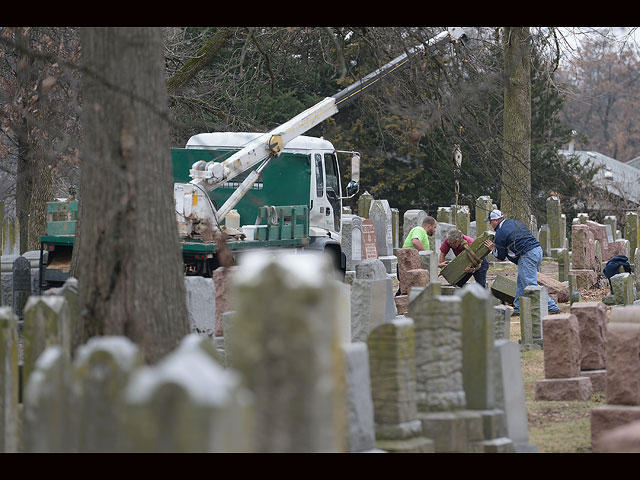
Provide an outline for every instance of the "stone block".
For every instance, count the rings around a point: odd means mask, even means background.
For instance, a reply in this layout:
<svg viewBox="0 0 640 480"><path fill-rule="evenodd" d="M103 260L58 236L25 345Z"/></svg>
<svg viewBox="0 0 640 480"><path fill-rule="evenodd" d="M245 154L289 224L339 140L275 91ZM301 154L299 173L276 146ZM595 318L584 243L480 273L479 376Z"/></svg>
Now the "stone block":
<svg viewBox="0 0 640 480"><path fill-rule="evenodd" d="M423 435L434 440L435 453L469 453L474 446L472 444L483 440L483 431L482 418L480 414L474 411L466 410L454 410L449 411L422 413L418 413L418 417L422 423L422 429Z"/></svg>
<svg viewBox="0 0 640 480"><path fill-rule="evenodd" d="M606 446L601 445L601 439L607 433L622 426L630 424L634 422L640 421L640 406L613 405L608 404L602 406L596 407L591 410L590 424L591 428L591 436L592 452L596 453L605 452Z"/></svg>
<svg viewBox="0 0 640 480"><path fill-rule="evenodd" d="M640 453L640 420L626 424L605 432L601 436L598 441L598 451L602 453Z"/></svg>
<svg viewBox="0 0 640 480"><path fill-rule="evenodd" d="M592 289L597 285L598 281L597 273L593 270L581 269L573 269L569 271L570 275L576 275L576 285L578 289Z"/></svg>
<svg viewBox="0 0 640 480"><path fill-rule="evenodd" d="M616 322L612 311L612 318L607 327L607 360L606 399L608 404L633 405L640 405L640 323L624 322Z"/></svg>
<svg viewBox="0 0 640 480"><path fill-rule="evenodd" d="M580 360L581 356L579 330L578 320L574 314L559 314L555 315L546 316L543 320L545 334L544 339L544 370L546 379L577 377L580 373Z"/></svg>
<svg viewBox="0 0 640 480"><path fill-rule="evenodd" d="M490 289L492 294L499 300L508 305L512 305L515 298L516 286L516 281L506 277L498 274L495 278L491 285Z"/></svg>
<svg viewBox="0 0 640 480"><path fill-rule="evenodd" d="M410 270L422 268L419 252L413 248L400 248L396 250L396 254L398 262L398 267L399 277L401 278L404 272Z"/></svg>
<svg viewBox="0 0 640 480"><path fill-rule="evenodd" d="M190 331L207 335L213 337L215 331L216 311L214 282L212 278L208 278L197 276L184 276L185 284L186 300L189 322Z"/></svg>
<svg viewBox="0 0 640 480"><path fill-rule="evenodd" d="M418 269L408 270L404 272L400 279L400 290L401 294L405 295L409 293L411 287L426 287L429 282L429 271L419 268Z"/></svg>
<svg viewBox="0 0 640 480"><path fill-rule="evenodd" d="M593 387L591 381L588 377L575 377L571 378L563 378L543 379L536 382L535 389L535 399L539 401L544 400L548 401L571 400L586 401L590 399L593 393Z"/></svg>
<svg viewBox="0 0 640 480"><path fill-rule="evenodd" d="M399 315L405 315L408 311L409 295L399 295L394 297L395 302L398 316Z"/></svg>
<svg viewBox="0 0 640 480"><path fill-rule="evenodd" d="M376 440L376 447L384 451L391 453L435 453L435 448L433 440L420 436L405 439L393 440Z"/></svg>
<svg viewBox="0 0 640 480"><path fill-rule="evenodd" d="M389 255L387 256L379 256L378 258L383 264L385 268L386 274L391 274L395 276L397 271L397 257L394 255Z"/></svg>
<svg viewBox="0 0 640 480"><path fill-rule="evenodd" d="M214 270L212 275L215 293L215 325L214 336L224 336L224 331L223 314L228 311L232 310L232 293L229 284L233 274L237 267L225 267Z"/></svg>
<svg viewBox="0 0 640 480"><path fill-rule="evenodd" d="M583 370L580 372L580 376L584 376L590 378L593 388L594 393L606 393L606 375L607 373L605 369L600 370Z"/></svg>
<svg viewBox="0 0 640 480"><path fill-rule="evenodd" d="M489 440L486 440L480 443L482 449L482 453L516 453L514 442L510 439L505 437L501 437L493 439Z"/></svg>
<svg viewBox="0 0 640 480"><path fill-rule="evenodd" d="M605 304L601 302L578 302L571 305L570 312L575 315L578 321L580 338L581 354L580 368L583 370L597 370L605 368L606 352L606 334L607 312Z"/></svg>

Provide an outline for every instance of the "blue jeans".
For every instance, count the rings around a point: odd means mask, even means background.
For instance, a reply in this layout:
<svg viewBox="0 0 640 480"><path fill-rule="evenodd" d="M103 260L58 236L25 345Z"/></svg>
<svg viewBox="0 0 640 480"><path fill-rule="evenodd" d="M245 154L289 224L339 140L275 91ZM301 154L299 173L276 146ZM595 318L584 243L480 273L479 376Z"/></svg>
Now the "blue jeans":
<svg viewBox="0 0 640 480"><path fill-rule="evenodd" d="M537 277L538 270L542 262L543 253L541 247L536 247L521 255L518 261L517 267L517 279L516 292L514 302L514 311L519 312L519 299L524 293L524 289L528 286L538 286ZM548 306L548 311L558 310L558 307L551 297L547 296Z"/></svg>
<svg viewBox="0 0 640 480"><path fill-rule="evenodd" d="M487 274L489 267L489 263L486 257L482 261L481 266L479 270L473 273L467 273L455 286L461 287L473 276L476 282L484 288L486 288L486 280Z"/></svg>

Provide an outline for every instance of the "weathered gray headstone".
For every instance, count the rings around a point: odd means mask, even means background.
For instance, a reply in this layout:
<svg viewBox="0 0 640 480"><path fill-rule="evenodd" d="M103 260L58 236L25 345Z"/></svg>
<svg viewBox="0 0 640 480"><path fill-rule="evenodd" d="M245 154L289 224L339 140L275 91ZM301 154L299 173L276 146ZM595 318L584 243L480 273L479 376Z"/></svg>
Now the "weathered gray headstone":
<svg viewBox="0 0 640 480"><path fill-rule="evenodd" d="M362 259L362 218L356 215L343 215L342 234L342 249L346 257L346 271L355 271L355 267Z"/></svg>
<svg viewBox="0 0 640 480"><path fill-rule="evenodd" d="M634 263L634 259L635 249L639 247L638 242L639 235L638 220L638 212L627 212L625 215L625 219L624 238L629 241L630 247L630 255L628 255L630 263Z"/></svg>
<svg viewBox="0 0 640 480"><path fill-rule="evenodd" d="M490 196L481 196L476 199L476 217L476 236L473 238L476 238L482 234L483 232L487 230L488 223L483 220L488 217L488 215L492 209L492 200Z"/></svg>
<svg viewBox="0 0 640 480"><path fill-rule="evenodd" d="M178 348L152 367L141 367L133 371L129 382L123 395L122 446L123 451L134 453L245 453L253 451L251 424L254 406L253 397L246 387L237 371L222 368L216 361L215 345L208 337L191 334L184 338Z"/></svg>
<svg viewBox="0 0 640 480"><path fill-rule="evenodd" d="M367 341L369 353L371 384L377 447L389 452L433 452L433 441L422 436L421 422L417 419L414 334L414 325L412 319L399 317L391 322L377 327L370 335Z"/></svg>
<svg viewBox="0 0 640 480"><path fill-rule="evenodd" d="M357 265L355 269L356 273L356 279L384 279L388 278L388 276L384 264L378 259L372 258L374 259L367 259L363 260Z"/></svg>
<svg viewBox="0 0 640 480"><path fill-rule="evenodd" d="M93 452L98 453L117 452L120 448L120 427L122 407L121 398L133 370L144 365L144 360L141 350L125 336L104 336L91 338L78 348L73 365L73 377L78 397L74 414L82 420L77 423L77 446L79 452Z"/></svg>
<svg viewBox="0 0 640 480"><path fill-rule="evenodd" d="M558 250L557 256L558 268L558 281L563 282L567 281L569 273L570 267L569 253L568 249L563 248Z"/></svg>
<svg viewBox="0 0 640 480"><path fill-rule="evenodd" d="M358 210L358 216L359 216L365 219L369 219L369 211L372 200L373 202L373 197L370 193L365 191L364 193L360 195L357 206Z"/></svg>
<svg viewBox="0 0 640 480"><path fill-rule="evenodd" d="M18 374L18 319L9 307L0 307L0 361L2 365L0 372L0 452L7 453L14 453L18 451L18 419L19 415L18 408Z"/></svg>
<svg viewBox="0 0 640 480"><path fill-rule="evenodd" d="M366 343L362 342L342 344L345 360L345 378L347 398L348 416L347 444L349 452L364 452L376 450L375 443L376 439L375 432L373 403L372 399L368 349Z"/></svg>
<svg viewBox="0 0 640 480"><path fill-rule="evenodd" d="M423 292L409 304L409 316L415 321L416 370L418 409L424 411L441 411L465 407L466 402L462 378L462 333L461 300L455 296L431 296Z"/></svg>
<svg viewBox="0 0 640 480"><path fill-rule="evenodd" d="M528 350L540 349L540 345L534 342L533 334L532 313L532 299L526 296L520 297L520 320L521 342L521 350L525 351Z"/></svg>
<svg viewBox="0 0 640 480"><path fill-rule="evenodd" d="M392 220L392 236L393 248L395 249L400 247L400 220L399 209L395 208L391 208Z"/></svg>
<svg viewBox="0 0 640 480"><path fill-rule="evenodd" d="M14 260L13 265L12 279L13 283L13 296L12 303L14 311L19 320L19 326L24 320L24 308L28 298L32 294L31 285L31 271L29 262L24 256L19 256Z"/></svg>
<svg viewBox="0 0 640 480"><path fill-rule="evenodd" d="M24 408L24 420L23 433L24 451L28 453L58 453L75 452L77 443L75 435L77 422L82 420L75 415L75 398L73 394L70 360L68 354L58 345L51 345L46 347L38 357L32 368L32 372L26 379L23 398Z"/></svg>
<svg viewBox="0 0 640 480"><path fill-rule="evenodd" d="M556 196L551 196L547 198L546 203L547 223L549 227L550 237L550 244L552 249L560 248L564 248L564 240L566 229L563 229L563 224L560 198Z"/></svg>
<svg viewBox="0 0 640 480"><path fill-rule="evenodd" d="M495 378L496 394L496 407L503 411L505 418L503 435L511 439L517 453L534 453L538 451L537 447L529 444L529 439L527 413L525 402L524 384L521 366L521 354L518 345L505 339L495 341L495 358L496 374Z"/></svg>
<svg viewBox="0 0 640 480"><path fill-rule="evenodd" d="M344 401L343 360L340 348L339 305L334 300L339 293L330 260L323 255L274 253L270 255L259 252L248 252L234 277L235 307L233 341L228 345L230 366L241 372L256 399L255 452L320 452L345 451L346 406Z"/></svg>
<svg viewBox="0 0 640 480"><path fill-rule="evenodd" d="M510 325L511 309L504 305L498 305L493 307L494 311L495 325L495 339L503 339L510 340Z"/></svg>
<svg viewBox="0 0 640 480"><path fill-rule="evenodd" d="M203 334L213 338L215 332L216 310L216 297L214 283L213 279L197 276L184 276L186 296L186 301L189 320L190 331L194 333Z"/></svg>
<svg viewBox="0 0 640 480"><path fill-rule="evenodd" d="M423 220L427 217L427 213L423 210L417 209L412 209L406 211L403 216L402 236L398 239L401 247L406 237L411 230L413 228L417 226L422 225Z"/></svg>
<svg viewBox="0 0 640 480"><path fill-rule="evenodd" d="M532 330L533 342L541 346L543 342L543 333L542 320L548 313L548 298L547 287L540 285L535 286L529 286L525 287L523 295L527 297L531 298Z"/></svg>
<svg viewBox="0 0 640 480"><path fill-rule="evenodd" d="M539 238L539 242L541 245L543 252L543 257L551 257L551 252L550 235L549 226L545 224L540 227L538 234Z"/></svg>
<svg viewBox="0 0 640 480"><path fill-rule="evenodd" d="M392 320L397 316L397 308L394 300L393 283L390 278L378 279L362 279L356 278L351 285L351 341L355 342L360 341L366 341L369 333L379 325Z"/></svg>
<svg viewBox="0 0 640 480"><path fill-rule="evenodd" d="M2 225L2 255L19 255L20 231L19 222L17 218L9 217L4 217Z"/></svg>
<svg viewBox="0 0 640 480"><path fill-rule="evenodd" d="M479 410L494 409L495 403L493 385L493 373L492 350L495 339L493 305L491 301L489 292L475 282L466 286L457 293L462 300L462 310L463 336L462 341L463 363L463 382L467 408Z"/></svg>
<svg viewBox="0 0 640 480"><path fill-rule="evenodd" d="M436 215L437 215L436 218L438 222L446 223L455 225L453 220L453 216L451 207L438 207Z"/></svg>
<svg viewBox="0 0 640 480"><path fill-rule="evenodd" d="M33 369L37 359L46 348L53 345L59 345L66 356L70 358L71 354L71 340L69 304L63 296L44 296L40 297L32 296L27 301L24 311L25 318L23 331L24 345L24 358L22 376L24 385Z"/></svg>
<svg viewBox="0 0 640 480"><path fill-rule="evenodd" d="M393 255L393 242L392 219L392 215L388 200L373 200L371 203L369 213L369 217L374 223L376 235L377 249L379 257L389 256Z"/></svg>
<svg viewBox="0 0 640 480"><path fill-rule="evenodd" d="M626 272L615 275L611 277L611 284L616 305L631 305L634 301L633 282L633 278L631 274Z"/></svg>

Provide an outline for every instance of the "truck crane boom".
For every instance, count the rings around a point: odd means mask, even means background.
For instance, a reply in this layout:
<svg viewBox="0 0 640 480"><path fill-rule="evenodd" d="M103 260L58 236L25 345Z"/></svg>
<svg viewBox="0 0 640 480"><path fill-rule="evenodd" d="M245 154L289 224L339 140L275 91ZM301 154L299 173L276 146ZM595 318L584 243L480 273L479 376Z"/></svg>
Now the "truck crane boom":
<svg viewBox="0 0 640 480"><path fill-rule="evenodd" d="M278 127L256 138L222 162L208 161L195 162L190 170L191 184L208 193L247 170L263 162L259 168L262 169L271 158L278 155L287 143L334 115L342 108L373 87L386 77L407 67L412 59L421 54L426 50L432 50L446 44L466 41L466 31L461 27L448 27L447 29L423 44L415 47L331 97L327 97ZM260 171L254 171L249 174L236 191L215 214L216 220L220 222L257 180ZM207 148L204 145L200 146L190 140L190 148Z"/></svg>

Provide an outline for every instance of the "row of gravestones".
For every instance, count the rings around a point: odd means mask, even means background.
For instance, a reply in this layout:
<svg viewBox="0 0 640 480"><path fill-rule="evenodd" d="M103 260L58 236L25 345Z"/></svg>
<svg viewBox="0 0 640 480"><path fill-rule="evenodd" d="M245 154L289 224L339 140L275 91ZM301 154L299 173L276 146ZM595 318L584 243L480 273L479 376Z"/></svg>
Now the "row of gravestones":
<svg viewBox="0 0 640 480"><path fill-rule="evenodd" d="M456 329L448 336L436 325L445 319L436 320L433 337L447 338L444 343L425 347L432 351L430 365L425 365L419 378L426 382L429 375L434 375L426 389L434 389L433 395L458 398L451 403L446 400L432 412L421 412L418 419L411 414L419 405L406 404L408 398L414 398L413 386L417 379L405 384L403 379L411 378L415 363L423 358L389 358L389 348L397 349L404 355L413 350L418 357L416 347L405 344L387 345L382 352L373 353L371 342L378 331L383 338L416 334L406 332L415 330L414 319L409 315L399 315L395 307L391 281L382 262L378 259L367 259L356 265L356 276L350 287L340 282L335 283L334 302L341 305L338 326L341 338L351 339L348 350L359 350L358 360L347 354L347 369L355 369L354 365L366 365L367 351L370 358L370 376L362 372L359 383L351 379L351 388L360 383L358 400L350 400L349 418L358 420L349 424L349 432L359 432L355 437L350 433L348 445L351 451L371 450L375 447L387 451L528 451L536 449L529 445L524 407L518 345L509 342L509 310L503 306L495 306L495 299L483 288L480 293L489 309L489 318L484 320L489 337L481 354L469 347L467 359L476 354L485 359L484 364L475 357L469 364L482 365L491 372L484 374L485 381L492 384L488 377L494 374L495 360L487 360L485 356L504 355L509 357L504 375L509 375L508 392L497 393L507 388L499 382L505 379L498 374L494 377L497 398L508 398L508 416L499 408L473 409L467 408L464 391L457 383L461 378L461 372L436 373L458 368L462 352L461 330ZM222 328L216 328L215 342L225 359L225 365L229 366L227 345L238 329L234 319L238 312L224 311ZM422 299L433 295L435 289L440 289L444 295L434 295L446 303L459 301L461 290L454 296L454 289L433 282L428 289L414 288L414 297L424 290L428 292ZM384 405L373 409L375 431L361 426L370 424L368 402L361 399L372 395L374 405L382 401ZM212 283L218 300L219 279L214 279L202 290L210 292ZM506 418L510 418L510 436L497 435L506 431ZM493 399L486 402L470 402L471 406L492 405ZM461 323L455 310L451 316L451 324ZM477 312L477 307L466 309L468 317ZM467 373L466 378L477 378L479 372ZM390 369L397 372L395 377L388 378ZM467 335L473 335L475 327L467 330ZM399 331L394 330L396 324L401 326ZM390 422L389 415L398 421ZM383 355L383 360L377 359L378 354ZM379 377L386 379L378 384ZM498 344L503 350L498 353ZM475 337L467 345L474 343ZM371 388L365 388L371 382Z"/></svg>
<svg viewBox="0 0 640 480"><path fill-rule="evenodd" d="M547 199L547 223L538 229L535 217L531 217L530 229L541 243L544 257L555 259L558 263L558 281L569 283L572 274L576 283L570 290L598 288L607 284L602 272L604 264L613 256L623 254L629 258L631 263L636 262L635 251L638 246L638 212L626 212L624 239L616 224L616 217L607 216L603 225L589 220L587 214L581 213L573 219L571 231L571 251L566 234L566 216L562 213L560 199L555 195ZM385 265L388 275L396 275L397 263L397 252L401 241L398 209L390 208L387 200L376 200L366 191L360 198L358 204L358 215L345 214L343 221L343 250L347 258L347 282L353 279L356 264L366 258L379 258ZM476 238L488 228L485 222L469 222L469 206L464 206L438 207L437 219L439 223L435 233L430 240L430 247L437 260L439 247L449 230L458 226L464 233ZM407 210L401 232L405 233L420 223L428 214L422 210ZM476 218L483 218L496 206L488 196L481 196L476 201L475 209ZM617 298L613 295L605 301L614 305ZM638 281L634 278L635 290L639 291L637 287ZM489 260L495 260L491 255Z"/></svg>
<svg viewBox="0 0 640 480"><path fill-rule="evenodd" d="M592 409L590 419L592 452L640 452L640 381L640 306L613 306L608 320L606 305L601 302L579 302L572 305L569 313L544 317L544 378L535 384L535 398L539 401L589 401L594 393L604 394L606 403Z"/></svg>
<svg viewBox="0 0 640 480"><path fill-rule="evenodd" d="M494 300L486 289L471 285L453 295L442 295L437 283L413 291L408 316L389 315L381 324L371 325L364 341L350 341L351 327L349 287L335 279L331 261L320 255L283 256L254 253L226 277L233 308L223 313L224 336L216 348L209 335L192 333L174 351L156 365L144 365L138 348L124 337L95 337L83 345L73 345L74 318L71 314L77 286L73 281L45 296L31 296L25 307L22 377L18 374L17 318L7 306L0 311L2 338L0 353L6 366L2 375L2 451L142 451L257 451L336 451L481 452L536 451L529 445L519 346L505 339L496 341Z"/></svg>

